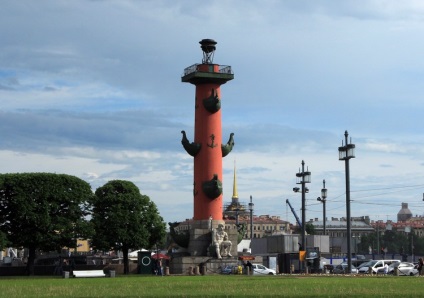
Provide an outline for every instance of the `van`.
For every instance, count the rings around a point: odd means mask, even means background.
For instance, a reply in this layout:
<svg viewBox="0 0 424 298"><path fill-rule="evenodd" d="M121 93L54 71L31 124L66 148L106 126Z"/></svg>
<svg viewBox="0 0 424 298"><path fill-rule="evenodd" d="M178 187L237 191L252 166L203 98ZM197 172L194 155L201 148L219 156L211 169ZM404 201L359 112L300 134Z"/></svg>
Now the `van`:
<svg viewBox="0 0 424 298"><path fill-rule="evenodd" d="M389 259L391 260L372 260L366 263L360 265L359 269L358 270L359 273L366 274L370 272L369 270L371 269L371 273L375 274L383 269L386 264L389 266L393 263L396 262L400 262L400 260L395 260Z"/></svg>

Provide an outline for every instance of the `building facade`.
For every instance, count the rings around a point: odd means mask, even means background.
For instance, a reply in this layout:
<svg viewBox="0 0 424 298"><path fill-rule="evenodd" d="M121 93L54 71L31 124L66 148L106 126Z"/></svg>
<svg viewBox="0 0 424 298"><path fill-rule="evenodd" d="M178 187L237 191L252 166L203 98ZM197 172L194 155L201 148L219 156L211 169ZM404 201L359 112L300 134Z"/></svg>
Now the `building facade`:
<svg viewBox="0 0 424 298"><path fill-rule="evenodd" d="M326 233L330 238L330 253L337 254L344 254L347 250L347 222L345 217L339 218L332 217L331 220L326 220ZM366 235L375 231L374 227L370 224L370 219L367 215L362 217L352 217L351 226L351 251L356 254L357 250L357 247L360 242L361 236ZM316 235L324 235L323 226L323 221L316 218L314 220L310 220L309 223L313 225Z"/></svg>

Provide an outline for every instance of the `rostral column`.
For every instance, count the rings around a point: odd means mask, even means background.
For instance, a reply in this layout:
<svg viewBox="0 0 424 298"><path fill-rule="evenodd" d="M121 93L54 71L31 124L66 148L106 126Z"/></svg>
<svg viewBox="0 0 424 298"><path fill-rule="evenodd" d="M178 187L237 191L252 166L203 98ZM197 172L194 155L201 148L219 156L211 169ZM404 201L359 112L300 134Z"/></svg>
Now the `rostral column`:
<svg viewBox="0 0 424 298"><path fill-rule="evenodd" d="M230 66L224 66L213 63L213 58L217 42L211 39L204 39L199 42L203 53L202 64L195 64L185 69L181 80L192 84L196 86L195 97L195 121L194 142L190 142L187 138L185 131L182 131L183 136L182 143L187 153L194 157L194 177L193 188L194 210L194 220L222 220L223 216L222 189L222 158L226 156L232 149L234 145L233 137L233 133L230 134L228 142L222 145L221 104L221 93L220 86L235 77Z"/></svg>

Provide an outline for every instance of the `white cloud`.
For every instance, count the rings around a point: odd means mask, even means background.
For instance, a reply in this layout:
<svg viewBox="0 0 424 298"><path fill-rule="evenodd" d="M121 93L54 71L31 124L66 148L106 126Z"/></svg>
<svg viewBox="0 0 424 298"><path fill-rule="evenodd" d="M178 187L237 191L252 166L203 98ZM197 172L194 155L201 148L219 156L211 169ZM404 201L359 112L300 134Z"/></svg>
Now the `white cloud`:
<svg viewBox="0 0 424 298"><path fill-rule="evenodd" d="M410 202L414 213L423 213L420 194L422 177L424 141L421 130L423 82L423 17L424 4L420 1L223 1L83 1L52 1L34 4L31 0L2 2L0 25L5 29L0 48L0 158L3 172L45 171L71 174L87 180L95 188L112 179L127 179L133 181L156 202L166 222L192 217L192 158L182 150L180 131L185 129L192 140L194 119L194 85L181 83L180 77L184 68L200 61L202 56L198 42L203 38L215 38L218 43L214 62L233 66L235 79L222 86L223 137L234 131L236 145L232 153L224 159L224 202L231 200L233 160L237 161L239 192L241 200L246 202L251 194L255 201L255 214L277 213L284 218L289 215L284 201L289 198L299 210L299 195L292 192L300 162L304 159L312 174L308 204L308 218L320 217L321 207L316 201L325 178L329 191L329 216L344 216L344 164L338 160L337 147L341 145L344 130L348 129L357 147L357 157L351 161L351 178L354 201L352 211L355 216L388 213L394 218L402 201ZM382 194L373 192L374 188L388 189ZM374 196L364 197L362 191ZM371 205L382 201L385 205Z"/></svg>

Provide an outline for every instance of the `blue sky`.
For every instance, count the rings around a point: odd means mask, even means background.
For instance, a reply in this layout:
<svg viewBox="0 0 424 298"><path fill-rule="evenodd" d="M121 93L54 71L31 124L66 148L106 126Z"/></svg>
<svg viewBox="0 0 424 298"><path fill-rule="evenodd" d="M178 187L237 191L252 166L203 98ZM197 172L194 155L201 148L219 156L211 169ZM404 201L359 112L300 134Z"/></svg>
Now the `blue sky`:
<svg viewBox="0 0 424 298"><path fill-rule="evenodd" d="M236 78L222 86L222 107L223 137L235 132L235 148L224 160L224 202L231 201L234 160L237 165L238 192L240 201L246 202L253 196L256 215L273 214L295 223L295 219L284 203L288 198L300 215L300 195L291 191L296 185L295 175L303 159L312 175L312 183L308 185L306 218L322 218L322 206L317 200L325 178L328 191L327 217L342 217L346 215L345 198L344 163L338 160L338 150L347 129L356 147L356 158L350 162L352 216L369 216L373 219L395 219L402 202L407 202L414 215L424 213L424 139L422 123L424 84L424 3L420 1L253 1L159 1L87 1L38 1L3 1L0 16L2 39L0 46L0 161L2 173L25 172L54 172L75 175L90 183L94 190L112 179L131 180L155 202L166 222L183 220L193 216L192 180L193 162L181 146L181 130L186 130L191 141L194 133L194 86L180 82L184 68L201 61L202 55L198 42L206 37L218 41L214 62L223 65L231 65Z"/></svg>

